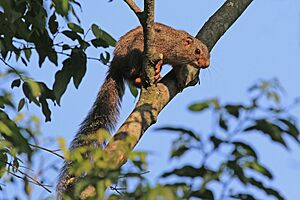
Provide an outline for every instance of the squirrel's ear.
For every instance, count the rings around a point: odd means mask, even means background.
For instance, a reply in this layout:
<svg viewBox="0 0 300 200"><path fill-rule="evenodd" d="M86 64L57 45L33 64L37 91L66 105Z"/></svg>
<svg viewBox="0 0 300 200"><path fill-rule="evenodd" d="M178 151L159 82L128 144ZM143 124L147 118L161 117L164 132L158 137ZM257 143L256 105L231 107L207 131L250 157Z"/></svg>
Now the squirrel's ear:
<svg viewBox="0 0 300 200"><path fill-rule="evenodd" d="M186 37L184 42L184 46L190 46L193 42L193 38L189 37Z"/></svg>

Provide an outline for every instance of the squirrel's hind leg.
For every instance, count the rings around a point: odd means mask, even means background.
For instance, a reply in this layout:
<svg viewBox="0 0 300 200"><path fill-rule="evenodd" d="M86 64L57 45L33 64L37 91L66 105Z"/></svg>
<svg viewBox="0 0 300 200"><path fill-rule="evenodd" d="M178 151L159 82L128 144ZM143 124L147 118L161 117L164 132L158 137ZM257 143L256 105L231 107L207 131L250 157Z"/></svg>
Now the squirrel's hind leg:
<svg viewBox="0 0 300 200"><path fill-rule="evenodd" d="M130 54L127 70L126 72L125 70L125 77L133 82L136 87L140 88L142 84L142 69L143 59L142 61L143 56L141 52L136 49L134 49ZM161 78L160 74L163 63L164 65L163 60L161 55L161 58L156 61L155 67L154 82L157 83Z"/></svg>
<svg viewBox="0 0 300 200"><path fill-rule="evenodd" d="M156 83L161 79L161 75L160 74L163 63L163 60L160 60L156 63L155 67L155 71L154 78L155 83ZM141 71L137 76L134 81L134 84L135 86L140 88L142 83L142 76ZM137 68L132 68L135 69Z"/></svg>

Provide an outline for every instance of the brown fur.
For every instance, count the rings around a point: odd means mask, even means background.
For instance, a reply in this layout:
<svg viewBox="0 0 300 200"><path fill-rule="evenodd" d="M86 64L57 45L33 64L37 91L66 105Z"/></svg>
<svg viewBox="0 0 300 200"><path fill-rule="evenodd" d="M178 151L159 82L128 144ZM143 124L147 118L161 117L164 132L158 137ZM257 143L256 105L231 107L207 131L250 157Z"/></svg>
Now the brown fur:
<svg viewBox="0 0 300 200"><path fill-rule="evenodd" d="M205 68L209 66L210 59L210 55L208 50L206 46L200 41L184 31L174 29L168 26L164 25L160 23L154 23L155 37L155 46L157 53L162 54L163 56L163 64L180 65L185 65L189 64L197 68ZM119 41L116 46L114 53L114 58L111 65L112 72L121 73L123 74L125 79L132 80L138 76L140 76L142 64L142 56L144 49L143 30L141 26L139 26L121 37ZM200 49L200 54L195 53L196 49Z"/></svg>

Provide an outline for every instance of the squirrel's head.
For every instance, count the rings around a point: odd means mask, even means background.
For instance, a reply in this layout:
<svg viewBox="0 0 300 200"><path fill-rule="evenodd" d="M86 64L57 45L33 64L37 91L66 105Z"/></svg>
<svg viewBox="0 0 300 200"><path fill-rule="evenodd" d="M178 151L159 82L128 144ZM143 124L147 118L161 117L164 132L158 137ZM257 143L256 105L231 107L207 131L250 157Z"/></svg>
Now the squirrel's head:
<svg viewBox="0 0 300 200"><path fill-rule="evenodd" d="M199 40L191 36L187 36L183 42L183 49L185 50L185 54L183 60L185 60L187 63L184 64L189 64L195 67L196 68L207 68L210 64L210 54L205 44L204 44Z"/></svg>

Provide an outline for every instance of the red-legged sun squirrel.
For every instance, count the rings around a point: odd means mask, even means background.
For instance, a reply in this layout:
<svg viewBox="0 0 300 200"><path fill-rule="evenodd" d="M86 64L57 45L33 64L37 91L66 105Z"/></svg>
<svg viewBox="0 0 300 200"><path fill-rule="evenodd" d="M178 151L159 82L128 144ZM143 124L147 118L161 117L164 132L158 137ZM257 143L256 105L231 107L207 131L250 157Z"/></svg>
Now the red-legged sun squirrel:
<svg viewBox="0 0 300 200"><path fill-rule="evenodd" d="M133 81L138 87L141 83L141 69L143 61L143 52L144 48L143 33L143 28L140 26L123 35L116 45L114 52L114 57L112 61L105 80L88 115L82 123L78 132L70 147L70 151L82 146L90 146L101 147L102 145L95 139L88 139L88 136L95 133L98 129L102 128L111 131L114 127L118 119L120 105L124 92L124 80ZM175 66L184 66L188 64L198 68L207 68L210 63L210 55L206 46L200 41L184 31L174 29L160 23L154 23L155 37L155 44L156 52L164 56L160 63L156 65L155 73L155 80L159 80L161 67L164 64L169 64ZM67 161L62 169L57 187L58 196L61 196L68 187L67 181L74 177L68 173L68 169L71 163Z"/></svg>

